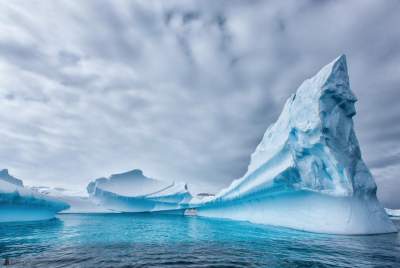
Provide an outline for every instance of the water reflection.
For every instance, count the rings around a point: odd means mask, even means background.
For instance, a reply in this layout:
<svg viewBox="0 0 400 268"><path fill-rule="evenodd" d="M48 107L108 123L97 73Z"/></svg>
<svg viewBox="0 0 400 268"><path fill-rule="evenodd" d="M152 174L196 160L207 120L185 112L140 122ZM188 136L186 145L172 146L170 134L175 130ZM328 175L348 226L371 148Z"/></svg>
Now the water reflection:
<svg viewBox="0 0 400 268"><path fill-rule="evenodd" d="M0 256L4 258L18 256L25 253L39 253L49 249L52 245L56 244L64 225L62 220L56 218L45 221L23 222L0 223Z"/></svg>

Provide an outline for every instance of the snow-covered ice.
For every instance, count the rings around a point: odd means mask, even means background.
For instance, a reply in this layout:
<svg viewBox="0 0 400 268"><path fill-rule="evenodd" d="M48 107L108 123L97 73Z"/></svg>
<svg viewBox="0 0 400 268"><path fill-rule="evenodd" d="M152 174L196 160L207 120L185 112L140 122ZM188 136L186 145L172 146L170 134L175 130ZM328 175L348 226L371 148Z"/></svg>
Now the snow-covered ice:
<svg viewBox="0 0 400 268"><path fill-rule="evenodd" d="M64 214L75 213L114 213L115 211L106 208L94 200L90 198L86 192L76 191L71 190L62 188L52 188L44 186L38 187L32 187L31 189L39 193L56 199L64 202L68 204L69 208L60 212Z"/></svg>
<svg viewBox="0 0 400 268"><path fill-rule="evenodd" d="M400 217L400 209L393 209L385 208L386 213L390 216L393 217Z"/></svg>
<svg viewBox="0 0 400 268"><path fill-rule="evenodd" d="M21 221L29 221L50 219L54 217L56 213L68 208L68 204L62 201L56 199L39 193L27 187L24 187L22 181L11 176L6 172L3 171L0 177L0 222ZM7 173L8 176L3 175Z"/></svg>
<svg viewBox="0 0 400 268"><path fill-rule="evenodd" d="M182 204L186 204L192 197L185 183L160 181L144 176L141 170L136 169L131 171L119 174L115 174L108 178L100 178L88 184L87 190L90 195L91 200L110 210L122 212L143 212L160 211L180 209Z"/></svg>
<svg viewBox="0 0 400 268"><path fill-rule="evenodd" d="M354 104L357 100L350 88L345 55L342 55L324 67L313 77L304 81L295 94L288 99L278 120L267 129L261 142L252 155L246 174L214 197L203 200L193 200L190 205L197 208L197 215L242 220L286 227L315 232L342 234L368 234L393 232L397 230L376 198L376 185L370 172L362 159L359 144L354 131L352 118L356 113Z"/></svg>

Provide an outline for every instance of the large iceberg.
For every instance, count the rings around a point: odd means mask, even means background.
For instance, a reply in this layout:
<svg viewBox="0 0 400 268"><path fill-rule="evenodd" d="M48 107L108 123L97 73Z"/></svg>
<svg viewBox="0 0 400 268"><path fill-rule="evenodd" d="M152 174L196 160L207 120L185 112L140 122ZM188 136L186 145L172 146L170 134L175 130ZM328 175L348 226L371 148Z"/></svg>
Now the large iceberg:
<svg viewBox="0 0 400 268"><path fill-rule="evenodd" d="M7 170L2 170L0 177L0 222L21 221L29 221L50 219L54 217L56 213L68 208L68 204L62 201L41 194L27 187L24 187L22 181L9 175Z"/></svg>
<svg viewBox="0 0 400 268"><path fill-rule="evenodd" d="M164 211L180 209L182 204L187 204L192 197L185 183L169 182L161 181L146 177L141 170L136 169L131 171L119 174L115 174L108 178L100 178L88 184L87 190L92 200L96 203L109 210L119 212L147 212Z"/></svg>
<svg viewBox="0 0 400 268"><path fill-rule="evenodd" d="M288 99L278 120L267 129L261 142L252 155L246 174L214 197L204 201L191 202L191 207L197 207L197 215L250 221L256 223L275 225L315 232L338 234L371 234L395 232L396 229L376 197L377 187L371 174L362 159L359 145L353 127L352 117L356 114L354 104L357 100L350 88L345 55L342 55L324 67L313 77L304 81L295 94Z"/></svg>

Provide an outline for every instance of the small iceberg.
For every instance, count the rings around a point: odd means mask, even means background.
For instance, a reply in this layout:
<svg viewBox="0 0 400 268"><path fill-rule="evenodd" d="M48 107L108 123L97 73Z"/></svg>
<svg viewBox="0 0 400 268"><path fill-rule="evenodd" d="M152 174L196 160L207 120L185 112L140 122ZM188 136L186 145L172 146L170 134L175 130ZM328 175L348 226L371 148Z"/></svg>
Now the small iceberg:
<svg viewBox="0 0 400 268"><path fill-rule="evenodd" d="M396 218L400 218L400 209L393 209L385 208L386 213L391 217Z"/></svg>
<svg viewBox="0 0 400 268"><path fill-rule="evenodd" d="M154 212L181 209L183 204L186 204L193 198L185 183L159 181L145 176L141 170L136 169L128 172L113 175L108 178L99 178L89 183L87 190L93 202L99 204L103 207L113 211L124 212Z"/></svg>
<svg viewBox="0 0 400 268"><path fill-rule="evenodd" d="M85 192L79 191L75 191L67 189L56 187L58 188L52 188L44 186L37 187L31 187L32 190L46 196L59 200L68 204L69 208L64 210L60 212L61 214L82 213L115 213L116 211L111 210L104 207L100 204L95 202L95 200L91 199L89 195Z"/></svg>
<svg viewBox="0 0 400 268"><path fill-rule="evenodd" d="M22 181L13 177L9 174L7 169L5 169L0 172L0 222L27 221L45 220L54 218L56 213L69 208L68 204L64 202L37 192L29 188L24 186Z"/></svg>

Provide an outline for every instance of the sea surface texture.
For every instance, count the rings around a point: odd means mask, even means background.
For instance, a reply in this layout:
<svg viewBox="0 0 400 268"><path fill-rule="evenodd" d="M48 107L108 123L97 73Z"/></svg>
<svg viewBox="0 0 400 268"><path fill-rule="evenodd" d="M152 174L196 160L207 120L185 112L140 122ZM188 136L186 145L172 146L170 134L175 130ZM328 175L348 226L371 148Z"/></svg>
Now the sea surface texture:
<svg viewBox="0 0 400 268"><path fill-rule="evenodd" d="M144 214L72 214L68 215L59 215L57 219L38 222L10 223L0 223L0 266L7 262L12 267L400 267L400 237L398 233L366 236L343 236L318 234L235 221L183 216ZM394 220L395 226L400 227L400 221Z"/></svg>

